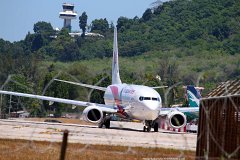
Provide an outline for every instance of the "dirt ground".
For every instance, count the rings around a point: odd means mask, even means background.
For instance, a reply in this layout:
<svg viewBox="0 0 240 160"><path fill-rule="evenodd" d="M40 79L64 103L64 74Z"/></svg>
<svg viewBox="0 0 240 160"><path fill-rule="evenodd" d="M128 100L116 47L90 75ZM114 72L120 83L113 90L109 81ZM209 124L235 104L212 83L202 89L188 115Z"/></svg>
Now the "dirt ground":
<svg viewBox="0 0 240 160"><path fill-rule="evenodd" d="M77 159L78 160L84 159L84 160L88 159L97 160L108 160L113 159L120 160L124 159L129 160L136 160L138 159L149 160L154 158L159 159L167 159L182 160L195 159L195 151L187 151L170 149L156 148L129 147L121 146L99 145L70 144L67 144L66 159L73 160ZM56 143L34 141L22 140L18 140L0 139L0 160L34 160L32 159L39 160L56 160L60 158L61 143L54 142Z"/></svg>

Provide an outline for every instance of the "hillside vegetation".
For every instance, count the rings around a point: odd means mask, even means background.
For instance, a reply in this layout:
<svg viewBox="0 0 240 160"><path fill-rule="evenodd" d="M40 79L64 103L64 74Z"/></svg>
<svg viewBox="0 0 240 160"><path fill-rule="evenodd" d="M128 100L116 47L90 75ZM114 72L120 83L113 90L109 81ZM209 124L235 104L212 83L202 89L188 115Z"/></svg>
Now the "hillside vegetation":
<svg viewBox="0 0 240 160"><path fill-rule="evenodd" d="M117 24L120 60L120 72L122 80L127 83L143 84L151 86L166 85L171 86L177 84L163 101L167 105L177 103L183 101L183 94L182 85L186 85L193 84L205 87L204 94L213 88L220 82L240 77L240 1L236 0L174 0L157 5L150 9L146 9L142 17L135 17L131 19L124 17L119 17ZM74 81L80 81L84 83L94 84L101 80L100 86L106 86L110 84L111 80L111 61L113 41L113 24L110 25L106 19L96 19L92 23L89 31L102 34L105 37L96 37L82 36L74 38L70 37L66 28L57 33L52 27L50 23L42 22L38 22L33 26L34 34L28 33L24 40L13 43L0 39L0 80L1 84L5 84L4 89L9 90L53 96L73 99L90 100L94 102L104 103L102 97L103 93L95 91L88 97L89 91L86 89L70 85L52 81L53 77ZM63 104L55 104L51 107L47 102L42 104L37 100L21 98L22 104L29 104L24 106L34 115L45 113L54 110L60 114L63 110ZM9 105L7 95L3 104ZM164 90L158 90L164 98ZM20 101L15 96L12 101ZM161 77L161 81L155 77L158 75ZM13 107L19 107L14 102ZM7 78L9 79L8 83L4 83ZM69 107L65 111L73 110Z"/></svg>

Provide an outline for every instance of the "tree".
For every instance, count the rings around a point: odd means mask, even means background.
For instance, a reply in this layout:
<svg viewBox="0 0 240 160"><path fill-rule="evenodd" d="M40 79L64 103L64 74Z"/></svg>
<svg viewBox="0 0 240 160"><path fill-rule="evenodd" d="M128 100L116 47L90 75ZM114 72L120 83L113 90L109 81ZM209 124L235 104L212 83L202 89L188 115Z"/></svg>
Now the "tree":
<svg viewBox="0 0 240 160"><path fill-rule="evenodd" d="M68 32L68 29L65 28L63 29L59 32L58 36L51 44L51 46L50 44L46 50L49 52L47 54L51 56L56 60L66 61L68 60L62 59L65 57L66 59L66 50L69 50L66 48L69 48L70 44L73 43L74 43L71 37ZM76 52L72 53L75 54L75 53ZM75 50L75 45L74 48Z"/></svg>
<svg viewBox="0 0 240 160"><path fill-rule="evenodd" d="M9 90L21 92L26 93L31 93L31 87L30 83L29 83L24 75L20 74L12 74L9 78L10 82L9 80L4 87L4 89ZM22 105L25 104L30 104L32 100L32 99L25 98L21 98L16 96L11 96L7 95L5 96L7 105L10 106L11 104L11 112L16 111L23 110L27 110L29 109L29 105ZM6 110L5 111L6 113Z"/></svg>
<svg viewBox="0 0 240 160"><path fill-rule="evenodd" d="M177 99L179 98L177 95L178 91L176 87L178 84L182 84L181 83L179 80L179 75L178 64L174 61L171 62L169 58L168 57L164 57L159 61L159 65L157 73L162 78L162 82L169 87L170 90L166 93L164 93L165 97L164 102L167 107L170 104L174 104Z"/></svg>
<svg viewBox="0 0 240 160"><path fill-rule="evenodd" d="M122 30L122 31L126 29L129 29L131 25L131 20L126 17L119 17L117 22L117 26L118 30Z"/></svg>
<svg viewBox="0 0 240 160"><path fill-rule="evenodd" d="M56 76L60 79L69 80L67 75L63 74L59 75L55 70L54 72L54 67L50 66L52 67L51 71L47 73L44 79L43 84L43 92L42 94L47 96L63 98L68 99L74 98L73 99L77 98L74 96L78 96L77 94L73 95L72 94L74 90L74 92L76 91L76 87L73 85L72 85L65 83L58 82L53 80ZM72 106L66 104L55 102L53 104L49 104L49 102L47 101L43 101L43 106L42 110L54 113L55 116L61 116L62 113L67 106Z"/></svg>
<svg viewBox="0 0 240 160"><path fill-rule="evenodd" d="M107 30L108 32L109 26L108 22L106 18L102 19L98 19L100 20L96 19L93 21L92 20L92 24L91 31L96 31L101 33L102 34L106 33Z"/></svg>
<svg viewBox="0 0 240 160"><path fill-rule="evenodd" d="M51 37L55 35L55 32L51 24L46 22L41 21L43 22L38 22L35 24L34 25L33 29L35 33L31 39L31 34L28 34L25 39L26 43L31 44L31 50L32 52L36 51L42 47L48 45L48 44L51 40ZM30 43L29 41L30 39Z"/></svg>
<svg viewBox="0 0 240 160"><path fill-rule="evenodd" d="M34 36L34 40L33 38L31 49L33 52L36 51L41 48L44 44L44 39L42 35L41 34L37 34Z"/></svg>
<svg viewBox="0 0 240 160"><path fill-rule="evenodd" d="M93 81L94 85L96 82L97 84L100 83L100 85L106 87L110 85L111 83L111 81L109 75L105 74L99 74L101 75L97 75L94 79ZM90 102L104 104L104 98L103 100L104 94L104 92L97 90L91 90L93 91L89 93L91 93L90 96Z"/></svg>
<svg viewBox="0 0 240 160"><path fill-rule="evenodd" d="M59 60L63 61L64 62L71 61L75 61L79 59L80 58L80 54L77 44L74 42L69 43L68 45L64 46L64 52L60 55Z"/></svg>
<svg viewBox="0 0 240 160"><path fill-rule="evenodd" d="M144 21L147 21L151 19L152 15L153 14L151 9L149 8L144 12L142 17Z"/></svg>
<svg viewBox="0 0 240 160"><path fill-rule="evenodd" d="M162 10L163 12L163 7L164 6L160 5L155 8L154 9L154 14L157 15L161 14Z"/></svg>
<svg viewBox="0 0 240 160"><path fill-rule="evenodd" d="M80 36L84 37L85 35L87 23L87 19L88 17L86 13L87 12L83 12L81 16L79 16L79 26L81 30L82 28L82 35Z"/></svg>
<svg viewBox="0 0 240 160"><path fill-rule="evenodd" d="M36 25L35 23L33 29L35 33L40 34L45 34L50 35L54 33L54 30L51 24L46 22L40 21L41 22L37 22Z"/></svg>

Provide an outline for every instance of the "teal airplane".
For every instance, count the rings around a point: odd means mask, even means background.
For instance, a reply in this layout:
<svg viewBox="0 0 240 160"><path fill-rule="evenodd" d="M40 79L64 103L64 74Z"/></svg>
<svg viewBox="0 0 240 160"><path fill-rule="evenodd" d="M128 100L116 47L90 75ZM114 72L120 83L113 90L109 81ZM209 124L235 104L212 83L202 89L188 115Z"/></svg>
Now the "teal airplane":
<svg viewBox="0 0 240 160"><path fill-rule="evenodd" d="M190 85L186 87L186 90L188 102L188 107L183 107L165 108L161 108L160 112L162 113L160 114L165 116L161 116L160 120L164 121L164 124L166 121L167 126L171 128L177 128L173 126L175 126L178 125L173 123L176 123L185 124L178 127L181 128L185 127L186 123L193 119L198 118L199 110L199 106L201 97L200 90L205 89L201 87L195 87L191 85ZM172 121L173 117L173 116L176 121Z"/></svg>
<svg viewBox="0 0 240 160"><path fill-rule="evenodd" d="M201 87L187 86L187 95L188 103L189 107L197 109L196 110L196 112L185 112L185 114L187 117L187 121L189 121L193 119L198 118L199 114L199 110L200 100L202 97L200 93L200 89L201 90L205 89Z"/></svg>

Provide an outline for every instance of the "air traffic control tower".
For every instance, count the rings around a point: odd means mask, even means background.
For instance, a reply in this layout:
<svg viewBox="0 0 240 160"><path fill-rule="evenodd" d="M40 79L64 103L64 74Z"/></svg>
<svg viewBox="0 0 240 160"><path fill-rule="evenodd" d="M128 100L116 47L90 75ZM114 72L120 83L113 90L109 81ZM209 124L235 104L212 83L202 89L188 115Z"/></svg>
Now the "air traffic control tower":
<svg viewBox="0 0 240 160"><path fill-rule="evenodd" d="M78 13L74 12L74 5L72 4L67 3L63 3L63 11L61 12L59 12L59 18L60 18L64 19L64 23L63 27L66 28L68 28L71 33L71 21L72 19L76 19L77 14Z"/></svg>

